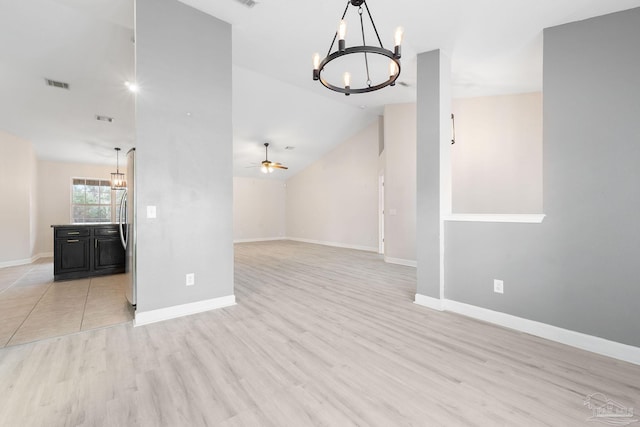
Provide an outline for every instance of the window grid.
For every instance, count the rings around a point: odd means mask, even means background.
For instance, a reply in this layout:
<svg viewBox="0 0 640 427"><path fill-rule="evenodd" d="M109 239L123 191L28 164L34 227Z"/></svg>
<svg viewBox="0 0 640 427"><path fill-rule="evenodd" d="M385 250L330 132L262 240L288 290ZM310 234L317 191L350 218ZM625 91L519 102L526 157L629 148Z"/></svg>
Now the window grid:
<svg viewBox="0 0 640 427"><path fill-rule="evenodd" d="M119 211L116 207L118 200L117 194L111 188L110 181L101 179L91 178L72 178L71 205L71 223L94 223L119 221Z"/></svg>

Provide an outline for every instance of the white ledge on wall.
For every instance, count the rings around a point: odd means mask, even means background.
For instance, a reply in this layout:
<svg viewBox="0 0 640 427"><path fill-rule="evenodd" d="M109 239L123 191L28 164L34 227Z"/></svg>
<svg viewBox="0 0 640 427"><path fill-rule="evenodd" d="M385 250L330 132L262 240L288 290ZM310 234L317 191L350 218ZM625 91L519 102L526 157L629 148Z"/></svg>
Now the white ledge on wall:
<svg viewBox="0 0 640 427"><path fill-rule="evenodd" d="M545 216L545 214L465 214L458 213L454 214L447 214L442 217L446 221L456 221L479 222L492 222L515 223L542 223Z"/></svg>

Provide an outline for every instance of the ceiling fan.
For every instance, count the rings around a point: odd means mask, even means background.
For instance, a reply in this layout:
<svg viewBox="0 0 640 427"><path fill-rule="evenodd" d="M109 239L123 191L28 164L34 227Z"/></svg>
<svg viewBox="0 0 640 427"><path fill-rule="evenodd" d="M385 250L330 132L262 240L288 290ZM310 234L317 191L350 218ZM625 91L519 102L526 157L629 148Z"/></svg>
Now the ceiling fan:
<svg viewBox="0 0 640 427"><path fill-rule="evenodd" d="M268 161L268 151L269 143L264 143L265 149L265 160L261 162L261 171L264 173L272 173L274 169L287 169L289 168L279 163Z"/></svg>

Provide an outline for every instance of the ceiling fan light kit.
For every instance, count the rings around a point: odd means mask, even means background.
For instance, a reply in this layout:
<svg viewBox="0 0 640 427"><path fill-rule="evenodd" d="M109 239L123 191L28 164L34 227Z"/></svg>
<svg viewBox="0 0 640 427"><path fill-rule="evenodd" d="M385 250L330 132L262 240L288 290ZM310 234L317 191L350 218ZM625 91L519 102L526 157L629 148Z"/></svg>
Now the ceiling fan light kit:
<svg viewBox="0 0 640 427"><path fill-rule="evenodd" d="M390 86L394 86L400 74L401 68L400 60L401 56L401 47L404 31L401 26L397 28L394 39L395 46L393 51L384 48L366 1L367 0L348 0L344 11L326 57L322 60L318 53L313 55L313 81L319 81L327 88L346 95L371 92ZM352 74L348 71L344 71L342 87L330 82L322 74L328 64L337 59L348 55L363 54L364 58L363 70L366 74L366 84L361 87L352 87ZM363 44L359 46L346 47L347 23L345 19L350 6L357 7ZM388 79L383 81L372 82L369 66L369 54L390 58L389 64ZM370 46L366 44L365 29L365 22L363 15L365 10L380 46ZM332 53L337 38L338 44L337 50Z"/></svg>
<svg viewBox="0 0 640 427"><path fill-rule="evenodd" d="M289 168L281 164L276 162L272 162L268 160L268 151L269 143L264 143L265 149L265 160L261 162L261 172L267 174L267 173L271 173L276 169L282 169L286 170Z"/></svg>

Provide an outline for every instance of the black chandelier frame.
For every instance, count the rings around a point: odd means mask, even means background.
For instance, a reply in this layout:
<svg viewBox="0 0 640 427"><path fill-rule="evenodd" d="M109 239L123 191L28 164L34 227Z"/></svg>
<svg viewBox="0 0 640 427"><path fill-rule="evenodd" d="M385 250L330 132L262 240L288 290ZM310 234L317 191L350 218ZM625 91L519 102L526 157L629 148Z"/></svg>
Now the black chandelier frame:
<svg viewBox="0 0 640 427"><path fill-rule="evenodd" d="M395 45L394 52L385 48L382 42L368 6L365 0L347 0L347 4L340 20L344 20L350 6L358 7L358 13L360 17L360 26L362 34L363 45L345 48L345 40L339 40L338 48L335 52L331 53L332 50L338 37L338 32L335 33L326 57L320 62L318 68L313 70L313 79L320 81L322 85L329 89L346 95L372 92L390 86L394 86L401 72L401 45ZM352 88L349 86L337 86L331 83L322 76L322 72L327 64L334 60L347 55L359 53L364 54L367 77L367 86L360 88ZM397 71L386 80L381 83L373 85L370 78L369 67L368 54L373 54L385 56L394 62ZM363 11L366 10L368 16L378 41L380 47L367 45L364 28Z"/></svg>

